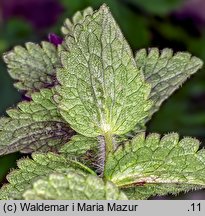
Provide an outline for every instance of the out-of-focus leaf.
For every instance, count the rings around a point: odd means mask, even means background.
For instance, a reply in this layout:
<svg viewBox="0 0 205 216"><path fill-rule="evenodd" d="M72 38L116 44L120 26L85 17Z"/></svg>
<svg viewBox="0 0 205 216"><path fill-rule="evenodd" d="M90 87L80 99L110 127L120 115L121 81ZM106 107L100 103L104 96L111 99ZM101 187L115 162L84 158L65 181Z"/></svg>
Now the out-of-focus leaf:
<svg viewBox="0 0 205 216"><path fill-rule="evenodd" d="M176 9L180 7L182 5L183 1L184 0L126 0L147 11L147 12L159 15L164 15L171 12Z"/></svg>
<svg viewBox="0 0 205 216"><path fill-rule="evenodd" d="M92 175L85 175L75 171L71 171L66 174L52 174L47 177L42 178L33 183L32 189L27 190L23 195L24 198L28 200L125 200L127 199L126 195L117 188L114 184L109 181L105 182L100 178L96 176Z"/></svg>

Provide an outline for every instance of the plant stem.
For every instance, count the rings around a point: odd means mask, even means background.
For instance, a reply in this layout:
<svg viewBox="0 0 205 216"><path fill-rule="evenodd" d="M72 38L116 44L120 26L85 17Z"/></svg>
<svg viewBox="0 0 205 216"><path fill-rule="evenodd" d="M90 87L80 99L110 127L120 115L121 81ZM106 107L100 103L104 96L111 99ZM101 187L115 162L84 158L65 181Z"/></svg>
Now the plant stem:
<svg viewBox="0 0 205 216"><path fill-rule="evenodd" d="M109 153L114 151L114 146L112 133L108 132L104 134L105 144L105 163L107 159Z"/></svg>
<svg viewBox="0 0 205 216"><path fill-rule="evenodd" d="M99 145L100 143L100 147L99 162L98 160L99 164L99 170L98 170L100 174L100 175L102 178L104 174L104 170L107 160L108 162L108 155L114 151L114 143L113 136L111 132L107 132L105 133L101 136L98 137Z"/></svg>

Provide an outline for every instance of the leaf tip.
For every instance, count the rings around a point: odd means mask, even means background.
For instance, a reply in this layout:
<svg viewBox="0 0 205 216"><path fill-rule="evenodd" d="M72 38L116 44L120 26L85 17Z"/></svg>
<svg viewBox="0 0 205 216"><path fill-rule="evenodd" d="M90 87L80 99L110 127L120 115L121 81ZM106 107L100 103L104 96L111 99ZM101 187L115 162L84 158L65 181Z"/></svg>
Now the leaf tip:
<svg viewBox="0 0 205 216"><path fill-rule="evenodd" d="M105 14L110 12L109 7L108 8L107 4L104 3L100 8L100 12L101 10L104 14L105 12Z"/></svg>

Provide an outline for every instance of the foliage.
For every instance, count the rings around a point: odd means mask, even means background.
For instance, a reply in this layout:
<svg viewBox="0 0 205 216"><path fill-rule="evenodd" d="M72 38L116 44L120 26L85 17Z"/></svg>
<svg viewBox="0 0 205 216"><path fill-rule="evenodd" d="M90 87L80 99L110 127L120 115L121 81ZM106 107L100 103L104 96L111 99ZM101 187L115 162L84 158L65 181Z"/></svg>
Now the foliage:
<svg viewBox="0 0 205 216"><path fill-rule="evenodd" d="M0 119L0 155L6 154L18 151L25 153L30 153L41 149L45 152L53 150L58 151L62 144L66 143L74 133L71 129L62 118L59 113L57 109L56 105L52 98L53 94L51 90L47 89L43 89L42 91L32 94L32 101L30 102L25 101L18 104L17 109L11 109L7 111L8 117L4 117Z"/></svg>
<svg viewBox="0 0 205 216"><path fill-rule="evenodd" d="M14 50L4 55L4 60L6 64L7 62L9 75L14 79L19 81L14 85L20 90L28 91L27 95L41 88L44 88L55 85L55 81L53 77L55 73L56 67L60 67L60 61L58 56L56 47L52 44L48 42L42 42L41 46L37 44L31 43L26 43L25 48L20 46L16 46Z"/></svg>
<svg viewBox="0 0 205 216"><path fill-rule="evenodd" d="M125 194L118 189L115 185L108 181L104 183L102 179L92 175L85 175L78 172L69 172L66 174L52 174L46 178L43 178L35 182L32 189L26 191L22 196L26 199L45 199L52 200L50 199L71 200L92 200L126 200L127 198Z"/></svg>
<svg viewBox="0 0 205 216"><path fill-rule="evenodd" d="M174 55L170 49L165 49L160 52L156 49L137 51L135 58L119 27L112 16L107 6L103 4L98 11L94 11L90 8L81 13L77 12L72 21L66 20L62 29L65 35L63 44L59 44L56 49L50 42L42 42L42 47L38 45L27 43L26 48L18 47L3 56L13 78L18 80L16 87L20 90L26 90L26 95L31 97L31 101L19 103L17 109L8 110L8 117L1 118L0 133L0 153L5 154L16 151L29 153L37 151L42 153L33 154L33 159L23 159L18 164L19 169L8 176L9 183L1 188L1 199L16 199L20 198L33 199L88 199L143 199L156 195L186 191L205 187L205 155L204 150L198 151L199 143L195 138L183 138L180 142L177 134L166 135L160 139L159 134L151 134L147 136L139 131L145 129L145 124L158 109L162 102L169 96L192 74L202 67L202 61L196 57L192 58L190 54L181 52ZM88 156L88 151L92 151L94 162ZM93 181L96 182L95 187L91 187ZM89 187L84 189L87 182ZM59 154L48 153L53 151Z"/></svg>
<svg viewBox="0 0 205 216"><path fill-rule="evenodd" d="M187 191L191 189L203 188L205 184L204 174L205 175L204 165L205 151L203 150L198 151L199 145L199 141L195 139L186 137L179 141L179 137L178 134L169 134L162 137L160 140L160 134L149 134L146 138L144 133L138 134L134 139L118 147L114 154L110 153L106 162L104 174L106 178L115 183L118 187L122 188L126 191L132 192L133 186L135 191L131 198L140 199L144 199L154 194L159 195L163 195L168 193L173 194L179 193L181 191Z"/></svg>
<svg viewBox="0 0 205 216"><path fill-rule="evenodd" d="M57 173L66 173L74 169L82 169L88 173L89 169L84 169L84 166L72 160L67 159L63 156L51 153L45 154L35 153L37 154L32 154L32 158L33 160L26 158L19 160L18 163L19 170L15 170L10 173L7 177L8 180L10 184L7 184L2 187L0 197L2 199L21 199L22 194L31 183L40 177L43 176L47 175L54 172Z"/></svg>

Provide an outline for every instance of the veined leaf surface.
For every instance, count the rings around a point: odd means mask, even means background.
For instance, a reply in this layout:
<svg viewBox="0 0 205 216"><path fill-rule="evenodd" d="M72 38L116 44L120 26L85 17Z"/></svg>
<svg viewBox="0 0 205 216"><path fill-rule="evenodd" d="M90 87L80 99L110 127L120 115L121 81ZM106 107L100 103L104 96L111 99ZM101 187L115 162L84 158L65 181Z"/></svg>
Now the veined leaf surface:
<svg viewBox="0 0 205 216"><path fill-rule="evenodd" d="M65 42L69 51L62 51L61 55L61 59L63 67L57 71L57 78L61 85L57 90L60 95L59 102L60 113L73 129L86 136L95 137L101 134L109 133L118 135L123 134L131 130L134 126L142 121L146 116L151 104L148 98L150 91L150 86L144 82L143 76L137 68L132 52L128 44L124 38L118 26L112 16L107 7L103 5L99 10L92 15L86 16L83 22L74 27L72 36L67 36Z"/></svg>

